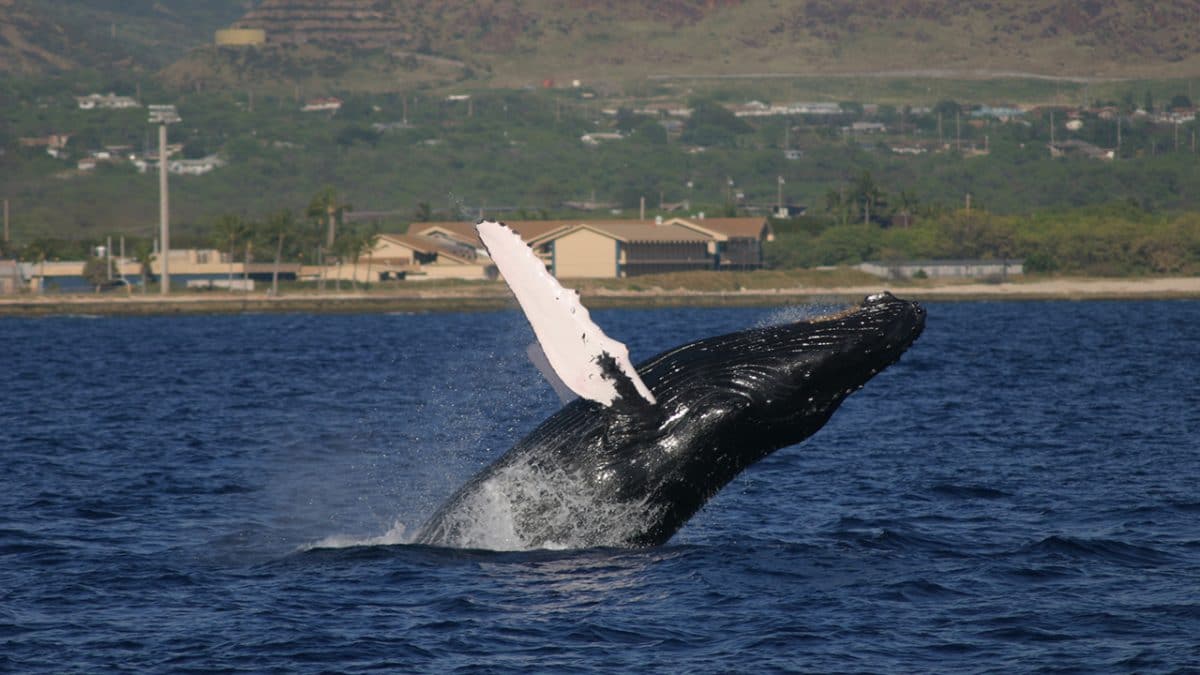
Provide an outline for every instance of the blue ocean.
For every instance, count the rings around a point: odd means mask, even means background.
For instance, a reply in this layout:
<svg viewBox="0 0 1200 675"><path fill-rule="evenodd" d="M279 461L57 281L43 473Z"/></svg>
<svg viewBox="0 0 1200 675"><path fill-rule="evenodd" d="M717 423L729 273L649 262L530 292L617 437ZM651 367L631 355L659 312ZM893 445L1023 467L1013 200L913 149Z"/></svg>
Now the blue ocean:
<svg viewBox="0 0 1200 675"><path fill-rule="evenodd" d="M484 551L439 549L405 544L447 495L559 407L556 397L523 355L532 333L517 311L482 313L0 319L0 672L848 672L1193 671L1200 661L1200 301L934 303L923 335L903 359L849 398L824 429L800 445L779 451L740 475L664 546L641 550ZM595 310L595 321L629 346L635 361L692 339L801 317L813 308Z"/></svg>

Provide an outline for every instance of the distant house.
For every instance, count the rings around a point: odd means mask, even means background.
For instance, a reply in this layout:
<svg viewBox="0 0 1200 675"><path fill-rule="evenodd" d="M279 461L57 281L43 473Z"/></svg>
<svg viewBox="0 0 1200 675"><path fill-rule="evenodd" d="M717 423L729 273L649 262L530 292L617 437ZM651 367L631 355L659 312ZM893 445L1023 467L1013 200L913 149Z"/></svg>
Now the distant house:
<svg viewBox="0 0 1200 675"><path fill-rule="evenodd" d="M855 133L886 133L887 129L885 124L874 122L853 122L849 128L849 130Z"/></svg>
<svg viewBox="0 0 1200 675"><path fill-rule="evenodd" d="M769 105L759 101L751 101L745 104L731 107L731 111L738 117L755 117L793 115L831 115L843 113L840 103L798 103Z"/></svg>
<svg viewBox="0 0 1200 675"><path fill-rule="evenodd" d="M308 100L303 107L302 105L301 111L306 112L336 112L342 107L343 103L341 99L334 97L322 97Z"/></svg>
<svg viewBox="0 0 1200 675"><path fill-rule="evenodd" d="M857 269L881 278L892 279L937 278L1000 279L1016 275L1023 275L1023 259L1013 260L917 260L891 263L874 261L858 264Z"/></svg>
<svg viewBox="0 0 1200 675"><path fill-rule="evenodd" d="M46 148L46 153L51 156L59 159L65 155L65 147L73 134L50 134L43 137L23 137L18 139L19 145L23 147L42 147Z"/></svg>
<svg viewBox="0 0 1200 675"><path fill-rule="evenodd" d="M603 141L608 141L619 140L625 137L621 134L616 132L592 132L581 136L580 139L585 145L594 146L598 146Z"/></svg>
<svg viewBox="0 0 1200 675"><path fill-rule="evenodd" d="M772 207L771 212L772 217L783 219L797 217L805 215L807 211L807 207L803 205L796 205L788 204L786 205Z"/></svg>
<svg viewBox="0 0 1200 675"><path fill-rule="evenodd" d="M178 175L203 175L223 166L227 163L215 154L203 158L195 159L169 158L167 164L167 172ZM159 159L155 156L148 156L133 159L133 164L141 174L153 169L157 170Z"/></svg>
<svg viewBox="0 0 1200 675"><path fill-rule="evenodd" d="M22 265L13 260L0 260L0 295L8 295L17 293L25 288L25 276L22 272Z"/></svg>
<svg viewBox="0 0 1200 675"><path fill-rule="evenodd" d="M1105 161L1112 161L1115 157L1115 151L1110 149L1104 149L1082 140L1071 139L1047 144L1052 157L1081 156L1090 159Z"/></svg>
<svg viewBox="0 0 1200 675"><path fill-rule="evenodd" d="M97 94L92 94L85 96L75 97L79 109L87 110L98 109L121 109L141 107L141 104L131 97L125 96L117 96L113 92L105 95Z"/></svg>
<svg viewBox="0 0 1200 675"><path fill-rule="evenodd" d="M756 269L763 266L762 242L774 239L769 223L763 218L723 218L707 219L700 217L650 221L626 220L507 221L544 262L551 273L559 278L619 278L654 273L694 270L735 270ZM470 222L415 223L409 228L412 234L449 239L483 253L482 245Z"/></svg>
<svg viewBox="0 0 1200 675"><path fill-rule="evenodd" d="M428 235L400 234L382 234L373 249L359 261L358 272L360 277L370 274L370 281L436 279L486 279L491 260L481 256L474 246L451 238ZM343 265L343 273L351 271Z"/></svg>
<svg viewBox="0 0 1200 675"><path fill-rule="evenodd" d="M212 155L198 159L169 159L167 165L168 172L179 175L202 175L210 172L217 168L224 166L225 162L216 155Z"/></svg>
<svg viewBox="0 0 1200 675"><path fill-rule="evenodd" d="M1009 106L989 106L985 105L971 111L970 116L977 118L991 118L1006 122L1012 119L1024 116L1026 112L1020 108Z"/></svg>

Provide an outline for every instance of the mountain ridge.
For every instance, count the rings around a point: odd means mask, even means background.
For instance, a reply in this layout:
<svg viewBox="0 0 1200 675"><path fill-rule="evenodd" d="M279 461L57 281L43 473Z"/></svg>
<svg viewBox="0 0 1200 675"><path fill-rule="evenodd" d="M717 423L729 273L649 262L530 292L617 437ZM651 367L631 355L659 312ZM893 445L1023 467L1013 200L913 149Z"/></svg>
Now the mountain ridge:
<svg viewBox="0 0 1200 675"><path fill-rule="evenodd" d="M108 45L108 64L159 69L168 82L182 87L238 86L254 82L352 79L354 88L393 88L416 82L475 82L482 86L522 86L548 79L626 80L656 76L775 74L829 75L903 71L962 73L1027 73L1034 76L1092 78L1180 78L1200 73L1200 0L1168 0L1152 3L1135 0L899 0L756 2L752 0L667 0L650 5L622 0L483 0L327 0L221 0L203 13L182 0L137 0L120 12L114 0L49 1L0 0L0 71L29 73L95 64L85 55L91 43ZM89 39L31 39L30 35L70 34L68 5L84 7L92 25L103 17L137 14L125 39L100 40L93 29ZM259 47L235 48L212 46L212 31L220 27L262 28L268 43ZM175 44L174 51L155 44L154 30L163 30ZM466 63L465 68L427 67L432 58ZM114 45L126 44L124 57Z"/></svg>

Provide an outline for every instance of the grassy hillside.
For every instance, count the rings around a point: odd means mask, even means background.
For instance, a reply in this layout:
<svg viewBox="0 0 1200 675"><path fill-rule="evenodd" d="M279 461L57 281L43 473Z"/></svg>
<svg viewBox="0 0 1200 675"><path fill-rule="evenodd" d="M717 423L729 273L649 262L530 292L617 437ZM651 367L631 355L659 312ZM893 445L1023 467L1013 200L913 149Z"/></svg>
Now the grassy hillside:
<svg viewBox="0 0 1200 675"><path fill-rule="evenodd" d="M628 87L629 82L669 80L676 77L726 79L798 75L895 75L929 77L1030 77L1118 78L1183 77L1200 72L1200 41L1194 39L1200 4L1194 0L1171 0L1151 4L1126 0L1021 0L973 1L929 0L899 3L887 0L778 2L676 0L658 3L536 0L496 0L489 2L395 0L312 3L299 0L265 0L236 24L265 29L274 46L263 49L278 66L269 72L234 50L202 49L166 73L178 86L225 86L265 80L272 71L292 83L330 81L378 90L418 81L471 81L504 87L578 79L599 87ZM435 74L423 57L438 57L465 64L456 72ZM363 77L360 71L374 71L379 77Z"/></svg>
<svg viewBox="0 0 1200 675"><path fill-rule="evenodd" d="M236 19L251 6L247 0L0 0L0 73L32 75L85 68L116 71L156 70L184 56L188 50L212 42L213 31Z"/></svg>
<svg viewBox="0 0 1200 675"><path fill-rule="evenodd" d="M1129 0L921 0L899 3L888 0L759 2L736 0L672 0L654 3L602 0L563 3L556 0L334 0L318 3L299 0L0 0L0 72L29 74L76 68L156 70L191 53L165 74L171 84L193 88L265 83L346 82L357 90L385 90L406 83L468 81L502 87L529 85L547 79L625 86L649 78L877 74L944 77L1039 76L1089 78L1178 78L1200 73L1200 42L1195 37L1200 1L1173 0L1151 3ZM230 25L265 28L273 45L248 58L241 50L211 48L213 30Z"/></svg>

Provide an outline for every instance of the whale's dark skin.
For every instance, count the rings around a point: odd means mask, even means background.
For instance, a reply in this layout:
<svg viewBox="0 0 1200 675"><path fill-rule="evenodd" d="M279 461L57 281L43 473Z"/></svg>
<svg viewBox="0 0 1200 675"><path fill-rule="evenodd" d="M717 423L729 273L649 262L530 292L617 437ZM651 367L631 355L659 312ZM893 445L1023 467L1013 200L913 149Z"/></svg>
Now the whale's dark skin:
<svg viewBox="0 0 1200 675"><path fill-rule="evenodd" d="M827 319L790 323L703 339L666 351L636 366L638 373L658 401L653 405L638 397L628 380L618 382L619 399L610 407L578 398L542 423L501 458L475 476L442 506L416 536L416 543L442 546L482 547L467 534L481 493L492 494L514 472L569 484L568 490L586 495L585 504L565 505L562 493L522 490L511 498L511 524L522 548L608 546L641 547L664 544L703 504L744 469L777 449L798 443L821 428L845 398L898 359L920 334L926 321L923 307L885 293L867 298L858 308Z"/></svg>

